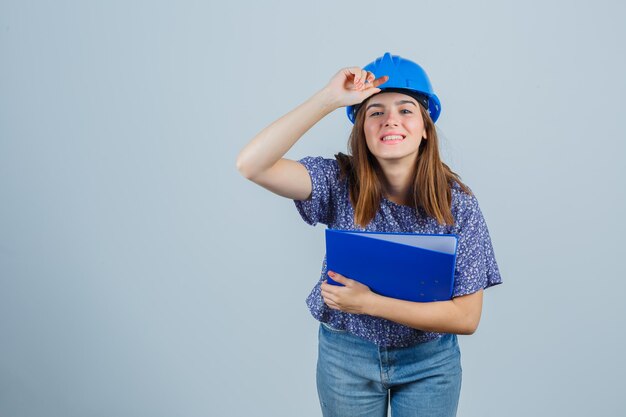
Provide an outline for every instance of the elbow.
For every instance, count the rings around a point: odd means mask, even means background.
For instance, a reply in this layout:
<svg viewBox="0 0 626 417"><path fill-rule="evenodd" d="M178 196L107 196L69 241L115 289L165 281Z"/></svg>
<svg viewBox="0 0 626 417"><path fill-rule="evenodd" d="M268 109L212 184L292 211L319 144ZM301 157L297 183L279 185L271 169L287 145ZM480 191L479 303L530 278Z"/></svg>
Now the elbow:
<svg viewBox="0 0 626 417"><path fill-rule="evenodd" d="M464 335L471 335L475 333L478 328L480 317L468 317L463 324L463 325L460 330L459 334Z"/></svg>
<svg viewBox="0 0 626 417"><path fill-rule="evenodd" d="M463 335L473 335L477 329L477 326L469 326L462 328L458 333L458 334Z"/></svg>
<svg viewBox="0 0 626 417"><path fill-rule="evenodd" d="M482 291L476 292L478 293L463 296L453 299L453 304L456 308L454 311L455 323L457 327L458 334L467 335L471 335L476 332L481 318L482 306Z"/></svg>
<svg viewBox="0 0 626 417"><path fill-rule="evenodd" d="M236 168L239 173L245 178L250 180L253 176L249 169L249 168L240 154L237 158L236 163Z"/></svg>
<svg viewBox="0 0 626 417"><path fill-rule="evenodd" d="M478 330L478 324L480 321L480 317L476 317L478 318L473 318L469 320L468 319L468 323L465 328L465 329L467 333L464 333L469 336L477 332L475 331Z"/></svg>

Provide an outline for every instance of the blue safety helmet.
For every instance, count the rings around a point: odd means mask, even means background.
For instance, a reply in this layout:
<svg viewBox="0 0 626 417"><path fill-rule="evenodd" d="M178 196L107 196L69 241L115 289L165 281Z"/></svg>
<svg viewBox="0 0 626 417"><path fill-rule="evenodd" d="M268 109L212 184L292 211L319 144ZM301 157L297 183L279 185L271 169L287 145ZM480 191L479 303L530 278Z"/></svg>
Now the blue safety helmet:
<svg viewBox="0 0 626 417"><path fill-rule="evenodd" d="M383 56L378 58L363 68L364 70L372 72L376 78L386 75L389 77L388 81L378 86L383 92L400 92L411 96L417 99L428 111L433 122L436 122L441 112L441 105L439 99L434 93L429 79L423 68L414 62L386 52ZM353 124L360 104L350 106L346 106L346 111L349 119Z"/></svg>

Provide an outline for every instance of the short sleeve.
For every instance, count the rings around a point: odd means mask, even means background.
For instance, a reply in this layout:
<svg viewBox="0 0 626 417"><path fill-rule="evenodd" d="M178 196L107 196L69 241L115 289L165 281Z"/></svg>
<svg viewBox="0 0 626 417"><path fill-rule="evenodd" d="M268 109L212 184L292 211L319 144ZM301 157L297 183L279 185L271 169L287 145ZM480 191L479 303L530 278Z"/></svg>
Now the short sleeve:
<svg viewBox="0 0 626 417"><path fill-rule="evenodd" d="M333 204L336 204L335 198L338 182L339 169L336 159L327 159L320 156L316 157L307 156L298 161L307 169L311 178L312 186L312 196L307 200L294 200L295 205L299 213L305 222L314 226L319 222L327 225L332 222L334 210Z"/></svg>
<svg viewBox="0 0 626 417"><path fill-rule="evenodd" d="M458 240L453 297L471 294L480 290L502 283L492 244L487 226L475 196L466 194L458 190L460 200L456 215L455 230Z"/></svg>

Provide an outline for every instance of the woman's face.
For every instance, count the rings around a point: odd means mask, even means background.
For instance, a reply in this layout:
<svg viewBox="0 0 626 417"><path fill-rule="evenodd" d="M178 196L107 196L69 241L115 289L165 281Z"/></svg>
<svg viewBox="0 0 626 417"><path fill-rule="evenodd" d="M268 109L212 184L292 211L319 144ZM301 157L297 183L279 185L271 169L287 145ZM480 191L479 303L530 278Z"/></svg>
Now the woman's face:
<svg viewBox="0 0 626 417"><path fill-rule="evenodd" d="M423 119L417 101L413 98L405 94L394 92L384 92L371 97L365 104L364 132L369 150L378 160L400 160L405 159L411 163L415 161L422 138L426 138L426 132Z"/></svg>

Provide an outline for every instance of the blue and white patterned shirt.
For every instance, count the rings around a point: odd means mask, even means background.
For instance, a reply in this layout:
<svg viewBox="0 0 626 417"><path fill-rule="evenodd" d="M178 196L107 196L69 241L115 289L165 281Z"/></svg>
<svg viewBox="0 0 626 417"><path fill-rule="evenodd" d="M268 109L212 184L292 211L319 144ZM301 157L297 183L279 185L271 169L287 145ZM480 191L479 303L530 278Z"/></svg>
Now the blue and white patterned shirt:
<svg viewBox="0 0 626 417"><path fill-rule="evenodd" d="M467 194L455 182L452 188L452 213L455 219L455 225L441 225L433 218L420 215L411 207L397 204L383 197L380 207L372 221L364 228L355 224L353 207L350 201L346 179L339 180L339 166L335 159L308 156L299 160L309 172L312 182L312 197L307 201L294 200L297 209L305 222L314 226L321 222L332 229L432 234L456 234L458 238L453 297L469 294L502 283L487 227L475 197ZM320 278L306 300L309 309L314 318L335 328L347 331L381 346L392 347L403 347L436 339L443 334L422 331L382 318L365 315L348 313L331 309L323 302L320 287L327 274L326 256L324 256Z"/></svg>

